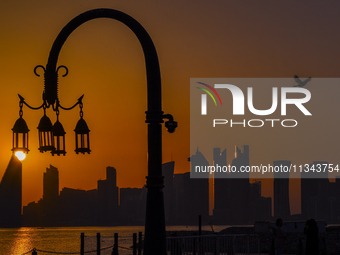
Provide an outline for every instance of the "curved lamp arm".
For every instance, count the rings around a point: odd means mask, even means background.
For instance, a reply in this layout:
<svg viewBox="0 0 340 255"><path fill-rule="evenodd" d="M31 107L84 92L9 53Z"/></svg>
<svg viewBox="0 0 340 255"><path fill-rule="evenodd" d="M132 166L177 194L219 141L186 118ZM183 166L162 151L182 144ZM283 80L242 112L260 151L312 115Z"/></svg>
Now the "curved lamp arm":
<svg viewBox="0 0 340 255"><path fill-rule="evenodd" d="M51 49L46 67L45 78L45 91L47 98L49 104L53 104L57 98L57 82L56 78L58 57L62 47L69 35L78 27L87 21L99 18L109 18L117 20L128 26L132 30L139 40L144 52L146 66L147 84L148 106L148 111L152 112L157 111L161 111L161 80L159 64L157 53L154 45L149 35L140 23L130 16L120 11L111 9L101 8L103 9L96 9L85 12L72 19L61 31L54 42Z"/></svg>
<svg viewBox="0 0 340 255"><path fill-rule="evenodd" d="M161 101L161 80L159 64L157 53L154 45L149 35L139 22L138 22L130 16L120 11L109 9L95 9L83 13L71 20L60 32L52 46L45 70L45 81L44 102L48 105L59 104L58 93L58 73L57 63L59 54L63 45L70 34L78 27L87 21L99 18L109 18L117 20L129 27L137 37L142 46L145 58L147 81L147 102L146 123L148 123L148 167L147 186L148 190L147 194L144 249L144 255L166 255L166 241L165 222L163 192L162 160L162 131L161 123L163 123L163 117L169 118L169 115L163 116ZM178 125L171 119L170 123L167 124L172 131Z"/></svg>

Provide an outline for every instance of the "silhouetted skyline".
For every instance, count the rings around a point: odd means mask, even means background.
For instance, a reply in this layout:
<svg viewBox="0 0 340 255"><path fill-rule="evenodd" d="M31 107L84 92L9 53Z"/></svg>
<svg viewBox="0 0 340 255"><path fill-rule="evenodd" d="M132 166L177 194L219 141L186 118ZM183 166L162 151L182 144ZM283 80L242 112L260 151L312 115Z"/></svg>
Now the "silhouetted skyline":
<svg viewBox="0 0 340 255"><path fill-rule="evenodd" d="M339 223L340 207L338 201L340 201L340 178L336 178L334 182L330 182L326 175L322 178L311 178L310 173L303 173L300 180L301 186L301 194L290 195L290 182L289 173L274 173L273 188L274 192L272 197L265 197L262 192L262 181L252 181L248 174L247 179L232 172L228 178L220 178L219 173L212 177L208 172L204 178L190 178L190 172L175 175L175 161L162 164L165 181L164 197L165 205L166 225L196 225L198 215L202 216L203 224L251 224L257 221L272 221L277 218L281 218L286 221L293 220L305 220L309 218L314 218L318 220L325 220L330 223ZM146 187L136 188L118 188L117 183L117 170L113 167L106 167L106 180L97 180L97 189L86 190L64 187L59 191L59 170L51 164L43 175L43 195L39 201L29 203L23 207L23 226L88 226L143 225L145 216ZM11 214L1 213L3 221L0 227L19 226L21 209L16 210L10 205L15 203L21 206L21 163L13 156L9 164L8 169L0 184L0 193L1 207ZM251 153L251 149L247 144L240 148L236 147L231 166L238 169L242 166L249 166L249 160ZM196 153L188 158L191 164L191 171L195 171L196 166L209 166L210 164L197 147ZM214 165L227 165L227 149L213 148ZM293 214L290 209L291 201L297 196L301 196L301 214ZM14 178L19 181L15 191L8 191L9 178ZM290 165L292 161L286 160L273 161L273 166ZM213 187L214 193L213 198L209 193L211 183L208 178L214 178ZM324 161L314 161L309 167L329 163ZM19 214L19 219L10 223L9 215L14 216ZM209 206L214 203L213 213L209 217ZM20 163L20 171L14 170L18 168L14 162Z"/></svg>
<svg viewBox="0 0 340 255"><path fill-rule="evenodd" d="M18 158L13 154L9 162L5 172L1 180L0 185L0 228L2 227L13 228L20 227L22 223L21 221L22 199L22 165Z"/></svg>

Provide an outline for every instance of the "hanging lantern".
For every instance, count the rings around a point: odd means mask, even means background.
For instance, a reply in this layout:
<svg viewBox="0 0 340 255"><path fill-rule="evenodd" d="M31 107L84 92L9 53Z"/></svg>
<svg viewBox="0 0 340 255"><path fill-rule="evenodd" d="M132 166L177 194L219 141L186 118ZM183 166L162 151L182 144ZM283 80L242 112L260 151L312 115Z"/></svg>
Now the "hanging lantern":
<svg viewBox="0 0 340 255"><path fill-rule="evenodd" d="M54 144L53 141L53 127L50 119L44 114L39 123L38 129L39 131L39 148L40 152L52 151L55 150Z"/></svg>
<svg viewBox="0 0 340 255"><path fill-rule="evenodd" d="M65 156L66 153L65 148L65 136L66 132L65 132L63 127L61 123L57 120L53 127L53 136L55 149L51 152L54 157L54 154L57 154L59 157L61 153L62 154Z"/></svg>
<svg viewBox="0 0 340 255"><path fill-rule="evenodd" d="M76 147L75 151L78 155L79 152L84 154L86 153L90 154L90 152L89 133L90 131L85 120L81 117L79 121L78 121L75 129Z"/></svg>
<svg viewBox="0 0 340 255"><path fill-rule="evenodd" d="M13 143L12 150L14 153L18 151L22 151L24 153L28 153L29 149L28 148L28 134L29 130L27 125L24 119L23 119L21 115L20 117L15 123L12 129L13 133Z"/></svg>

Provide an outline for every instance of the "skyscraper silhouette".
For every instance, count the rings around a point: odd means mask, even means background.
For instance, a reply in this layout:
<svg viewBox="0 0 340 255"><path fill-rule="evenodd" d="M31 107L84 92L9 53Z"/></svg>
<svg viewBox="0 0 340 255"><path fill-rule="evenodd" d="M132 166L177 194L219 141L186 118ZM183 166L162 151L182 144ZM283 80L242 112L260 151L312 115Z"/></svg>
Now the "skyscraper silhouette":
<svg viewBox="0 0 340 255"><path fill-rule="evenodd" d="M50 168L46 168L46 171L43 176L43 189L42 214L43 226L56 226L60 215L58 210L59 208L58 200L59 194L59 173L57 168L51 165L50 164Z"/></svg>
<svg viewBox="0 0 340 255"><path fill-rule="evenodd" d="M263 197L261 195L261 182L257 181L251 184L249 182L249 173L240 173L214 172L214 224L248 224L253 222L256 220L267 220L271 218L271 198ZM249 145L245 145L240 149L235 146L235 158L232 162L232 166L236 167L236 171L240 170L241 166L249 166ZM219 166L227 166L227 154L226 150L221 152L220 148L214 148L213 155L215 169Z"/></svg>
<svg viewBox="0 0 340 255"><path fill-rule="evenodd" d="M176 162L172 161L171 162L167 162L162 164L162 171L164 178L164 187L163 191L164 195L164 201L165 219L167 224L172 223L174 220L174 196L173 183L174 171L175 163Z"/></svg>
<svg viewBox="0 0 340 255"><path fill-rule="evenodd" d="M286 220L290 218L290 213L289 190L289 172L277 171L278 172L274 172L274 217L277 218L281 218L284 220ZM286 167L290 168L291 162L292 161L284 160L278 160L273 162L274 164L274 168L277 167Z"/></svg>
<svg viewBox="0 0 340 255"><path fill-rule="evenodd" d="M331 200L329 201L328 200L331 195L328 190L329 185L328 172L328 167L326 171L318 173L314 171L303 171L301 174L301 213L304 218L324 219L328 219L328 212L329 206L328 202L332 202ZM313 164L309 165L309 169L312 169L313 166L315 170L318 164L322 166L328 165L328 162L322 161L314 161Z"/></svg>
<svg viewBox="0 0 340 255"><path fill-rule="evenodd" d="M107 167L106 172L107 180L98 180L98 201L99 221L101 225L112 225L117 223L118 217L118 191L116 173L116 169L113 167Z"/></svg>
<svg viewBox="0 0 340 255"><path fill-rule="evenodd" d="M196 224L198 220L198 215L202 215L202 222L208 223L209 211L209 172L199 174L200 178L190 178L190 173L183 173L182 185L183 183L183 193L181 199L184 206L184 210L183 213L185 218L183 219L186 224ZM195 171L196 166L208 167L209 163L201 152L197 148L196 154L191 156L188 160L190 161L191 165L191 172Z"/></svg>
<svg viewBox="0 0 340 255"><path fill-rule="evenodd" d="M231 174L227 173L215 172L214 175L214 211L213 209L214 223L217 224L227 224L230 216L230 210L232 209L230 206L231 197L233 193L231 189L231 182L234 181L230 178ZM226 149L221 152L220 148L213 148L213 157L215 169L218 166L222 167L227 165L227 151Z"/></svg>
<svg viewBox="0 0 340 255"><path fill-rule="evenodd" d="M14 154L13 154L0 184L0 228L15 228L21 226L21 217L22 195L22 164Z"/></svg>
<svg viewBox="0 0 340 255"><path fill-rule="evenodd" d="M48 200L52 200L56 199L59 195L59 173L57 168L51 165L50 164L50 168L46 168L46 171L43 176L43 198L45 201Z"/></svg>
<svg viewBox="0 0 340 255"><path fill-rule="evenodd" d="M251 182L250 187L249 204L251 213L249 214L249 218L252 222L257 221L263 221L268 220L272 218L272 202L271 204L272 198L270 197L263 197L261 194L261 190L262 182L260 181L256 181L252 183Z"/></svg>
<svg viewBox="0 0 340 255"><path fill-rule="evenodd" d="M249 221L249 212L250 214L249 199L250 188L249 177L249 173L241 171L241 167L249 166L249 145L243 145L240 150L236 145L235 148L235 157L232 162L232 166L236 168L237 171L232 173L231 176L233 179L231 183L231 191L233 195L230 198L230 205L232 209L231 212L230 219L232 223L243 224Z"/></svg>

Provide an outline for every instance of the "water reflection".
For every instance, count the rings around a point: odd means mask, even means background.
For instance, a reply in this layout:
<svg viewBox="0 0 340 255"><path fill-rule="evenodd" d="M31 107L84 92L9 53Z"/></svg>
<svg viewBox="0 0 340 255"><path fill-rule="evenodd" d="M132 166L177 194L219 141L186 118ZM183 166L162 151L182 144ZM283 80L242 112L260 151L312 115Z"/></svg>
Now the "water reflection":
<svg viewBox="0 0 340 255"><path fill-rule="evenodd" d="M33 241L36 235L36 234L33 228L20 228L18 229L12 229L2 230L0 231L1 239L1 253L2 255L4 251L9 252L6 254L21 254L27 252L33 248Z"/></svg>
<svg viewBox="0 0 340 255"><path fill-rule="evenodd" d="M35 248L41 250L60 253L79 253L80 249L80 234L85 232L85 251L91 251L96 249L96 233L101 233L101 248L112 246L114 242L114 233L119 233L119 246L125 249L119 249L119 255L131 255L132 235L133 233L144 232L144 227L140 226L118 226L116 227L73 227L51 228L40 229L36 228L3 229L0 229L0 255L20 255L29 251ZM198 226L172 226L167 228L167 230L179 231L184 230L189 231L191 230L196 231ZM101 255L111 255L112 249L102 251ZM225 226L214 226L215 232L225 228ZM210 226L203 226L202 230L210 230ZM92 253L87 253L95 255L96 251Z"/></svg>

